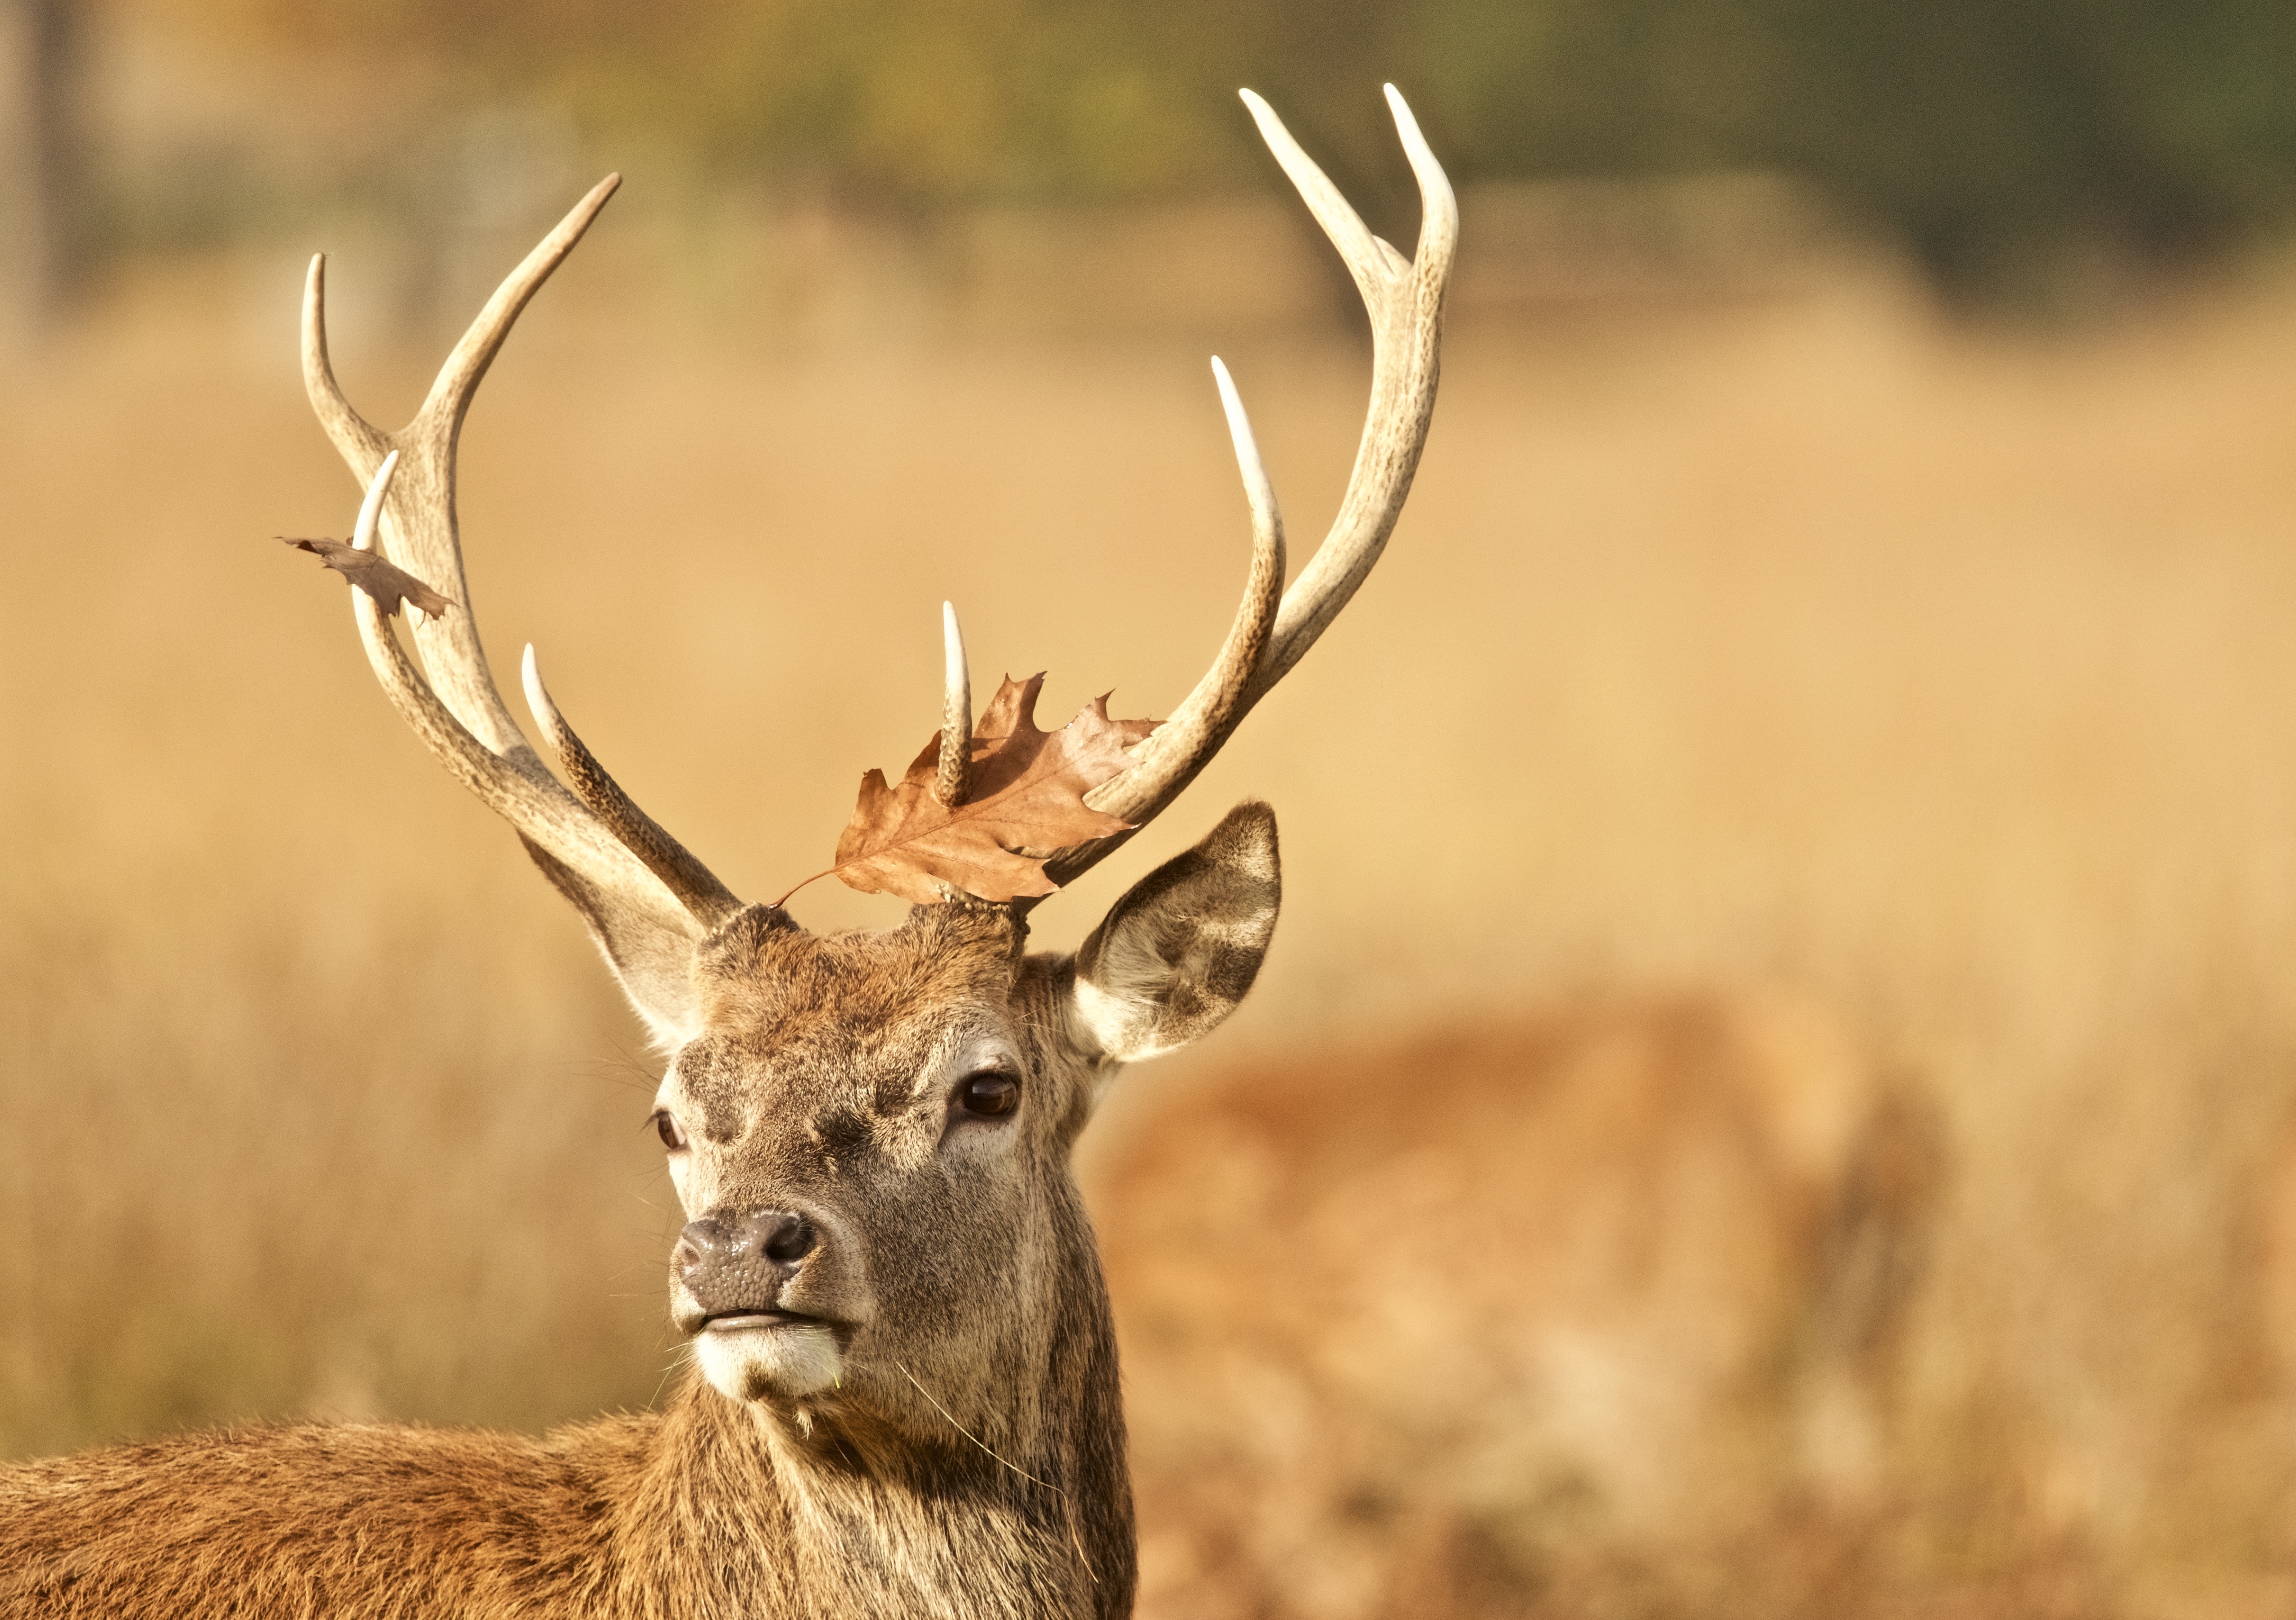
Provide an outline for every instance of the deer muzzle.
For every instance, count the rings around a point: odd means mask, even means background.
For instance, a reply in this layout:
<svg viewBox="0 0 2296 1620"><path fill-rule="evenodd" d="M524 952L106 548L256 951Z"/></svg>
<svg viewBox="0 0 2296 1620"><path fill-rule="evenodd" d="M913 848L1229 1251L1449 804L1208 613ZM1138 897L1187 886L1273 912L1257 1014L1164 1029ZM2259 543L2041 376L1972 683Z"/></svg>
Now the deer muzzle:
<svg viewBox="0 0 2296 1620"><path fill-rule="evenodd" d="M806 1215L781 1209L762 1209L742 1213L715 1209L686 1225L673 1252L673 1269L678 1287L674 1290L673 1315L680 1330L689 1334L819 1323L819 1319L789 1306L785 1296L822 1247L821 1231Z"/></svg>
<svg viewBox="0 0 2296 1620"><path fill-rule="evenodd" d="M730 1399L747 1401L813 1395L839 1383L844 1357L840 1338L855 1326L857 1300L841 1299L836 1240L820 1221L803 1213L770 1207L746 1211L714 1209L686 1225L672 1254L672 1317L678 1329L693 1338L697 1362L710 1382Z"/></svg>

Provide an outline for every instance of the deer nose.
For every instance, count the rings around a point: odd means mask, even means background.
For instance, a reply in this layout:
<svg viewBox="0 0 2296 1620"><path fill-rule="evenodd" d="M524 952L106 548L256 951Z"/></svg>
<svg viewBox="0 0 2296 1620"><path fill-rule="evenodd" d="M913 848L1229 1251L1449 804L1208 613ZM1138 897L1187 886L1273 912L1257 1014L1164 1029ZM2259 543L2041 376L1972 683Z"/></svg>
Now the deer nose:
<svg viewBox="0 0 2296 1620"><path fill-rule="evenodd" d="M682 1279L700 1293L702 1284L746 1282L775 1289L793 1274L819 1242L817 1231L805 1216L787 1211L767 1209L741 1214L716 1210L685 1224L672 1257Z"/></svg>

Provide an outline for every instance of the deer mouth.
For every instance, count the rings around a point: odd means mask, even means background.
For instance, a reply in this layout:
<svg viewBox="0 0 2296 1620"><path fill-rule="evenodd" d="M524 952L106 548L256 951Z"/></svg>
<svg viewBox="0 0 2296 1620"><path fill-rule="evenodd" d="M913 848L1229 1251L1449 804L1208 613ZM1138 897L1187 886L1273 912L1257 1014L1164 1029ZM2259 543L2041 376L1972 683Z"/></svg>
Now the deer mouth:
<svg viewBox="0 0 2296 1620"><path fill-rule="evenodd" d="M693 1353L700 1371L719 1393L742 1403L774 1398L796 1399L818 1395L840 1387L844 1353L837 1323L800 1313L767 1307L723 1310L709 1314L693 1332Z"/></svg>
<svg viewBox="0 0 2296 1620"><path fill-rule="evenodd" d="M723 1334L796 1328L828 1328L832 1325L823 1319L778 1309L729 1311L706 1316L696 1331L701 1333Z"/></svg>

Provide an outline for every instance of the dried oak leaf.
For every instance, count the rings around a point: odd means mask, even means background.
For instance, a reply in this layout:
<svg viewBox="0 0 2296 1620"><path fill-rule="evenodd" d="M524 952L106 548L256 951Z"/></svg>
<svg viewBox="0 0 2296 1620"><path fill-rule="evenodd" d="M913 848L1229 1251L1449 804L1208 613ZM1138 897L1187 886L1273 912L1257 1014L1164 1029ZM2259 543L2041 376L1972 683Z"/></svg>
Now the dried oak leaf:
<svg viewBox="0 0 2296 1620"><path fill-rule="evenodd" d="M951 809L932 797L940 741L937 732L896 787L875 769L864 776L856 812L837 845L835 875L856 890L894 894L922 904L947 900L951 888L988 902L1047 895L1057 888L1044 873L1045 860L1062 848L1126 830L1130 823L1086 806L1083 795L1135 763L1124 749L1147 737L1156 722L1110 718L1104 695L1086 705L1067 725L1048 733L1033 718L1042 673L1020 683L1005 678L973 730L970 790L964 802Z"/></svg>
<svg viewBox="0 0 2296 1620"><path fill-rule="evenodd" d="M373 598L384 618L398 615L403 601L411 602L427 615L437 617L453 605L450 600L376 553L335 539L276 536L290 546L318 555L324 563Z"/></svg>

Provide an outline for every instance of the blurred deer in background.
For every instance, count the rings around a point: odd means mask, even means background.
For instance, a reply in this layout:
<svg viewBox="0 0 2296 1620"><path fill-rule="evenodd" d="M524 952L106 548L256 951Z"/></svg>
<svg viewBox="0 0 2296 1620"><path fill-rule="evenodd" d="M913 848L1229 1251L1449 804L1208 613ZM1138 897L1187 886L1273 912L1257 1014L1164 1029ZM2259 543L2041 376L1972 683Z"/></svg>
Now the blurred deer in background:
<svg viewBox="0 0 2296 1620"><path fill-rule="evenodd" d="M865 790L838 859L847 880L923 901L891 932L808 935L777 904L744 904L626 796L566 724L526 654L525 692L565 785L524 741L498 694L469 610L455 508L456 440L471 397L524 304L584 233L617 184L597 186L504 282L453 352L413 423L393 435L369 426L336 389L324 339L323 263L314 261L304 314L305 379L320 420L367 490L346 568L365 650L391 702L449 771L513 825L536 863L581 913L629 998L670 1058L654 1115L688 1223L670 1261L671 1313L699 1367L660 1412L602 1420L542 1437L381 1426L270 1428L211 1433L0 1469L0 1611L13 1615L1125 1615L1133 1605L1135 1548L1114 1336L1094 1240L1069 1169L1069 1150L1124 1063L1175 1049L1217 1027L1251 986L1275 920L1280 888L1274 815L1250 802L1125 895L1073 957L1024 954L1029 907L1163 810L1350 599L1382 551L1415 470L1435 399L1439 322L1457 233L1453 193L1400 97L1387 92L1424 210L1413 258L1374 237L1259 99L1245 94L1267 142L1344 258L1367 307L1375 340L1371 408L1334 528L1288 592L1278 511L1233 387L1218 372L1253 517L1255 548L1244 601L1210 671L1160 727L1111 722L1096 705L1057 734L1033 726L1034 682L1007 684L975 725L963 644L949 614L944 726L898 790ZM385 620L398 596L446 603L412 624L421 674ZM1049 759L1077 801L1040 814Z"/></svg>
<svg viewBox="0 0 2296 1620"><path fill-rule="evenodd" d="M1712 1545L1782 1510L1861 1510L1877 1469L1890 1353L1937 1164L1928 1124L1851 1035L1820 1008L1784 992L1714 992L1595 1002L1396 1043L1244 1067L1201 1084L1123 1135L1089 1176L1125 1346L1144 1536L1143 1612L1152 1616L1375 1617L1519 1614L1536 1598L1554 1607L1558 1562Z"/></svg>

